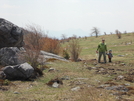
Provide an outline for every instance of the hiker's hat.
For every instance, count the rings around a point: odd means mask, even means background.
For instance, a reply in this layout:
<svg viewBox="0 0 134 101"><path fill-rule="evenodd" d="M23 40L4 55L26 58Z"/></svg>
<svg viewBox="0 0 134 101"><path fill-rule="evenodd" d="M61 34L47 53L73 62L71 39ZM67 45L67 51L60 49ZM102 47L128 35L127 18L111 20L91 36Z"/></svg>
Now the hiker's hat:
<svg viewBox="0 0 134 101"><path fill-rule="evenodd" d="M109 52L113 51L111 50L110 48Z"/></svg>

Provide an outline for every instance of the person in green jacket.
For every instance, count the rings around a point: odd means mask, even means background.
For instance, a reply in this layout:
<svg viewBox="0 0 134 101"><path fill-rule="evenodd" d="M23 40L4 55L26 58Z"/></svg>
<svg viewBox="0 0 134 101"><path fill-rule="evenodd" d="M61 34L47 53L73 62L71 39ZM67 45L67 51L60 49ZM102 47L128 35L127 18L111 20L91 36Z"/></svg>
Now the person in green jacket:
<svg viewBox="0 0 134 101"><path fill-rule="evenodd" d="M103 38L101 44L100 42L97 48L96 54L97 53L99 52L98 63L100 63L101 57L103 54L104 62L105 64L106 62L106 56L107 50L107 46L104 39Z"/></svg>

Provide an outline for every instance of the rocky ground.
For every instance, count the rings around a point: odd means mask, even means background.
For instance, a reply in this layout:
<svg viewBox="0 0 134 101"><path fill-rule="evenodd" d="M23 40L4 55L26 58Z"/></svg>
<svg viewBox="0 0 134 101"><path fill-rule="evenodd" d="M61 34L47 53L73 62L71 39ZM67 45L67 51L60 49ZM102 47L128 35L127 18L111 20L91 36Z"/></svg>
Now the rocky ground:
<svg viewBox="0 0 134 101"><path fill-rule="evenodd" d="M52 87L57 88L61 85L65 86L69 86L70 87L70 91L78 91L78 92L83 89L86 89L86 87L91 88L89 87L93 88L92 87L96 89L102 90L106 90L110 93L108 94L115 96L116 100L119 101L134 101L134 64L126 64L122 61L119 61L111 63L105 63L107 64L100 63L98 64L95 59L91 60L85 60L80 62L83 64L82 70L83 69L87 71L91 72L95 75L102 76L108 79L103 81L104 80L99 81L99 79L96 79L97 84L94 84L94 86L91 82L91 84L88 83L89 79L90 78L85 78L81 77L70 79L72 77L68 75L68 76L63 77L59 78L57 78L51 80L47 83L44 85L48 85ZM22 85L20 82L16 81L6 81L0 80L1 85L0 90L1 91L5 92L6 91L10 91L10 88L13 87L18 87ZM59 72L60 70L59 71L55 69L49 68L47 68L47 72L51 74L51 73L55 72ZM36 84L30 82L28 85L32 86ZM14 94L18 93L20 92L14 92ZM60 101L64 101L63 98L62 100L58 100ZM91 66L87 65L90 64ZM69 101L69 98L68 99Z"/></svg>
<svg viewBox="0 0 134 101"><path fill-rule="evenodd" d="M89 62L93 64L95 66L91 67L87 66L86 69L88 69L90 71L94 71L94 73L98 75L99 74L100 76L104 76L110 78L108 81L101 83L100 81L100 85L96 88L101 89L105 89L110 91L110 95L111 94L116 96L118 101L134 101L134 64L130 63L132 64L126 64L122 61L112 62L114 63L108 63L104 64L104 63L97 64L95 60L91 60L93 61L87 61L83 62L86 64L86 62L89 63Z"/></svg>

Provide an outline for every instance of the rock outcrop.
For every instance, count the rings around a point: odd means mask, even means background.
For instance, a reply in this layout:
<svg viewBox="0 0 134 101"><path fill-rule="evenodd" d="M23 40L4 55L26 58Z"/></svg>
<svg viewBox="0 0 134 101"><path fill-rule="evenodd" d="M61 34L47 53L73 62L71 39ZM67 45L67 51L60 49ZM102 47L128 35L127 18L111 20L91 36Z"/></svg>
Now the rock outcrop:
<svg viewBox="0 0 134 101"><path fill-rule="evenodd" d="M16 65L21 64L25 62L23 58L23 56L22 56L25 51L24 48L10 47L4 47L6 48L1 48L0 51L0 64L4 66L11 65Z"/></svg>
<svg viewBox="0 0 134 101"><path fill-rule="evenodd" d="M1 69L0 70L1 70L0 74L0 78L4 78L11 80L26 80L33 76L33 77L39 74L39 75L43 75L42 71L35 67L33 68L30 64L26 63L28 62L26 58L25 58L27 55L27 53L23 47L24 46L23 37L24 33L26 34L23 29L8 21L4 19L0 18L0 65L5 66L7 66ZM47 62L55 60L67 61L66 59L57 55L43 51L40 51L39 57L37 58L38 62L39 63L43 65Z"/></svg>
<svg viewBox="0 0 134 101"><path fill-rule="evenodd" d="M51 53L43 51L40 51L40 55L39 62L41 61L45 63L46 62L53 61L54 60L58 60L67 62L69 61L64 58L58 55Z"/></svg>
<svg viewBox="0 0 134 101"><path fill-rule="evenodd" d="M10 22L2 18L0 18L0 48L7 47L22 47L24 43L23 40L23 32L22 28L21 28Z"/></svg>

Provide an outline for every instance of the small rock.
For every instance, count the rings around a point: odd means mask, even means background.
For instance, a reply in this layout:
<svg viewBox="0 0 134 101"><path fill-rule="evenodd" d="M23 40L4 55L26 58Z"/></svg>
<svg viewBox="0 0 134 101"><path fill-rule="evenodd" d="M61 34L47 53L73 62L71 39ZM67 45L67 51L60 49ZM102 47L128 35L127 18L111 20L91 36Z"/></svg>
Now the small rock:
<svg viewBox="0 0 134 101"><path fill-rule="evenodd" d="M117 55L120 57L124 57L124 55Z"/></svg>
<svg viewBox="0 0 134 101"><path fill-rule="evenodd" d="M80 90L80 87L78 86L76 87L71 89L71 91L76 91Z"/></svg>
<svg viewBox="0 0 134 101"><path fill-rule="evenodd" d="M66 77L62 77L61 80L70 80L70 77L68 76L64 76Z"/></svg>
<svg viewBox="0 0 134 101"><path fill-rule="evenodd" d="M59 84L56 82L54 82L52 86L52 87L57 88L59 87Z"/></svg>
<svg viewBox="0 0 134 101"><path fill-rule="evenodd" d="M47 71L50 72L56 71L55 70L55 68L51 68Z"/></svg>
<svg viewBox="0 0 134 101"><path fill-rule="evenodd" d="M90 78L77 78L75 79L82 80L88 80Z"/></svg>
<svg viewBox="0 0 134 101"><path fill-rule="evenodd" d="M131 85L127 83L123 84L126 86L130 86Z"/></svg>
<svg viewBox="0 0 134 101"><path fill-rule="evenodd" d="M21 94L19 92L15 91L14 94Z"/></svg>
<svg viewBox="0 0 134 101"><path fill-rule="evenodd" d="M96 67L92 67L92 69L96 69Z"/></svg>
<svg viewBox="0 0 134 101"><path fill-rule="evenodd" d="M117 80L121 80L125 77L121 75L120 75L115 79Z"/></svg>

